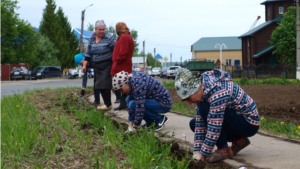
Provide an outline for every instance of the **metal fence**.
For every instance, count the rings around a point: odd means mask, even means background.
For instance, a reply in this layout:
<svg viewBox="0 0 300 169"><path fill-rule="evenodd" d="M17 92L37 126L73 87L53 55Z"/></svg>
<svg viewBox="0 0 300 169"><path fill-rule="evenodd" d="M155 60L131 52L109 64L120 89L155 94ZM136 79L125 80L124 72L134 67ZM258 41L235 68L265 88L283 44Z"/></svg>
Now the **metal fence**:
<svg viewBox="0 0 300 169"><path fill-rule="evenodd" d="M251 79L249 78L263 79L273 77L279 77L292 78L296 78L296 68L291 68L286 65L279 64L273 65L263 64L259 64L261 65L250 65L236 66L222 65L222 69L225 71L229 72L232 76L234 78L246 78ZM216 67L214 67L218 69L220 68Z"/></svg>

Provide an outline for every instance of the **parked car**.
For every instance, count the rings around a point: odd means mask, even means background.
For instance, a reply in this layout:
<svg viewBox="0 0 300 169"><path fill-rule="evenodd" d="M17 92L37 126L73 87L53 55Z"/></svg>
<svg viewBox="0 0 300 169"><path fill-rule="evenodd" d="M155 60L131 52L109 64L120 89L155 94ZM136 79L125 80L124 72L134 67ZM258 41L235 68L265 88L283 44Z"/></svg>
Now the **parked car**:
<svg viewBox="0 0 300 169"><path fill-rule="evenodd" d="M169 67L163 67L161 71L160 72L160 78L162 78L166 76L167 76L167 70L169 70Z"/></svg>
<svg viewBox="0 0 300 169"><path fill-rule="evenodd" d="M94 78L94 68L93 70L91 67L90 72L88 72L88 77L90 78Z"/></svg>
<svg viewBox="0 0 300 169"><path fill-rule="evenodd" d="M180 68L182 67L180 66L170 66L169 70L167 70L167 79L171 78L175 78L176 74L177 74L175 70L175 69Z"/></svg>
<svg viewBox="0 0 300 169"><path fill-rule="evenodd" d="M24 80L29 78L30 72L26 67L13 67L13 68L10 74L10 78L11 80L18 79L24 79Z"/></svg>
<svg viewBox="0 0 300 169"><path fill-rule="evenodd" d="M151 74L153 76L159 76L160 74L161 68L159 67L154 67L153 69L152 67Z"/></svg>
<svg viewBox="0 0 300 169"><path fill-rule="evenodd" d="M72 69L68 69L68 79L71 79L78 78L79 74L79 68L74 68Z"/></svg>
<svg viewBox="0 0 300 169"><path fill-rule="evenodd" d="M35 68L31 73L31 79L40 79L48 77L61 77L62 73L61 68L60 66L39 66Z"/></svg>

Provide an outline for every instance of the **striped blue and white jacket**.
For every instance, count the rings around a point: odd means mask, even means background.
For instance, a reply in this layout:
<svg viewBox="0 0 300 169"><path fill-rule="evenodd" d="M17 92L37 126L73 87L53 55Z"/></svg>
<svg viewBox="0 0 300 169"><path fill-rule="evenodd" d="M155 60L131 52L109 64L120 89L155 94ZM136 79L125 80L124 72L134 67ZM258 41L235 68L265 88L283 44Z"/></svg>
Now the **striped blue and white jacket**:
<svg viewBox="0 0 300 169"><path fill-rule="evenodd" d="M230 108L235 110L237 114L241 115L251 124L255 126L260 126L260 117L256 107L256 104L252 98L241 88L236 83L232 82L232 79L229 73L219 70L211 70L213 71L208 71L202 74L203 80L202 79L203 87L203 100L207 101L210 105L210 109L207 118L207 126L200 125L201 119L200 113L198 112L198 108L199 104L197 104L197 111L195 128L194 143L194 151L201 151L201 154L208 156L212 151L219 137L222 126L225 110L226 108Z"/></svg>
<svg viewBox="0 0 300 169"><path fill-rule="evenodd" d="M145 110L145 105L146 99L152 99L157 101L164 107L171 108L172 104L172 102L170 94L168 90L156 79L152 77L147 75L143 72L138 71L134 71L128 83L131 90L130 93L130 97L136 102L136 106L135 110L128 110L129 115L128 119L130 122L134 122L134 125L139 126L141 123L143 119Z"/></svg>

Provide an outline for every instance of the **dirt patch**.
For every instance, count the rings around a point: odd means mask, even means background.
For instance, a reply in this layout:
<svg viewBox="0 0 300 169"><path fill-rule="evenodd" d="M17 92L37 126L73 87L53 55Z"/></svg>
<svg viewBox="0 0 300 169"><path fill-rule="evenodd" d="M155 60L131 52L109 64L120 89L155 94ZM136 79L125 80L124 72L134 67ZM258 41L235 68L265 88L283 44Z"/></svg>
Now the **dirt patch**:
<svg viewBox="0 0 300 169"><path fill-rule="evenodd" d="M257 105L258 109L260 115L269 118L273 118L280 121L287 123L291 122L297 125L300 125L300 85L267 85L260 85L240 86L248 95L253 98ZM181 102L181 99L177 95L175 89L169 89L171 94L173 103ZM187 102L183 102L187 107L192 109L195 108L196 104L189 105Z"/></svg>

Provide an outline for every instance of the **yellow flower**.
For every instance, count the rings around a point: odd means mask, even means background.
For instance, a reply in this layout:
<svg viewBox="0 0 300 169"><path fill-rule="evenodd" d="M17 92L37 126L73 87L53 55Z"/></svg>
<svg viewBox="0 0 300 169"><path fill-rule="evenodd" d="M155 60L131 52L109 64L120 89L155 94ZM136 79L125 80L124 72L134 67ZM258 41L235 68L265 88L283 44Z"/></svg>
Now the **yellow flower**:
<svg viewBox="0 0 300 169"><path fill-rule="evenodd" d="M300 130L300 126L298 126L299 131Z"/></svg>
<svg viewBox="0 0 300 169"><path fill-rule="evenodd" d="M58 117L55 117L54 120L58 120Z"/></svg>
<svg viewBox="0 0 300 169"><path fill-rule="evenodd" d="M19 108L19 105L16 105L16 108Z"/></svg>
<svg viewBox="0 0 300 169"><path fill-rule="evenodd" d="M262 122L264 119L263 115L260 119Z"/></svg>
<svg viewBox="0 0 300 169"><path fill-rule="evenodd" d="M285 123L283 122L279 123L282 125Z"/></svg>
<svg viewBox="0 0 300 169"><path fill-rule="evenodd" d="M153 158L150 160L155 161L155 158Z"/></svg>

